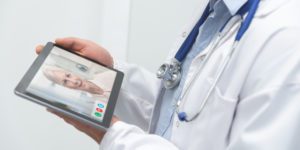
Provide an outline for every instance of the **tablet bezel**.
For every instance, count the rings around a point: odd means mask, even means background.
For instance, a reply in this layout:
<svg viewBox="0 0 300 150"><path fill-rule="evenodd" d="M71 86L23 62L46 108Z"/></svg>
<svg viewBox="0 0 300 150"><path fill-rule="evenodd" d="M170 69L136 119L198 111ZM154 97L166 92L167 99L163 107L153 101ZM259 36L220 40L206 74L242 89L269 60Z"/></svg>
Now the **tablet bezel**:
<svg viewBox="0 0 300 150"><path fill-rule="evenodd" d="M15 89L15 94L22 97L46 107L62 113L66 115L70 116L79 120L87 123L95 127L106 130L110 125L113 115L116 104L124 75L123 72L117 70L102 64L86 57L80 55L72 51L67 50L51 42L48 42L45 46L43 50L38 56L33 63L29 69L23 77ZM106 108L102 122L88 117L84 115L69 109L66 109L46 99L28 92L26 90L35 76L36 74L40 69L40 68L44 63L44 62L54 47L57 47L76 55L87 60L95 63L106 68L115 72L116 72L116 75L108 102Z"/></svg>

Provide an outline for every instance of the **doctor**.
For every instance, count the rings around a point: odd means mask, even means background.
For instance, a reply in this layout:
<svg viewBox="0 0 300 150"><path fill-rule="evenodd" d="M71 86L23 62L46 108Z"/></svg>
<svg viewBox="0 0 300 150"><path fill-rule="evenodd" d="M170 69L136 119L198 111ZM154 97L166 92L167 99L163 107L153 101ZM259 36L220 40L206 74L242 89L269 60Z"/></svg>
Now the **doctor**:
<svg viewBox="0 0 300 150"><path fill-rule="evenodd" d="M203 0L203 5L199 6L197 15L193 19L187 29L182 32L169 57L158 73L159 79L153 74L135 65L120 63L113 63L113 59L105 49L90 41L76 38L69 38L57 39L56 43L61 46L75 51L82 55L116 68L125 72L125 80L119 98L116 114L120 119L114 118L109 130L105 133L68 117L56 113L68 122L87 134L100 144L100 149L118 150L147 149L163 150L167 149L174 150L180 149L191 150L239 150L300 149L300 23L299 0L261 0L257 2L258 10L255 4L257 0L210 0L207 6L207 1ZM43 46L38 46L35 50L39 53ZM251 6L245 6L251 2Z"/></svg>

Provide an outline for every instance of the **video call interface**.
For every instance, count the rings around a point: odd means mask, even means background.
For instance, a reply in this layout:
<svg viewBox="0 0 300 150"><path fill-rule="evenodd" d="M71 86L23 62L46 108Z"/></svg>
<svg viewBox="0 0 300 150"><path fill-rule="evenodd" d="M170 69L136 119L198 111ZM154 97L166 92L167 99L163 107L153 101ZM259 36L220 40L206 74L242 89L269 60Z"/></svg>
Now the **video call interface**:
<svg viewBox="0 0 300 150"><path fill-rule="evenodd" d="M116 72L107 68L62 49L58 47L54 47L27 88L26 91L50 101L53 105L79 113L98 121L103 121L106 109L116 76Z"/></svg>

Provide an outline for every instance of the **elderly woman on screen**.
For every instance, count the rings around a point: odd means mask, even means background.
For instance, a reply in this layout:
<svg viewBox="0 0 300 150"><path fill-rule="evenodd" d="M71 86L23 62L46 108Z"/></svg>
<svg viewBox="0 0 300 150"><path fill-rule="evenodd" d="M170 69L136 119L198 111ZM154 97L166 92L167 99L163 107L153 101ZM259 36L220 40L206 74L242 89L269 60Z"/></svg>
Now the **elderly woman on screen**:
<svg viewBox="0 0 300 150"><path fill-rule="evenodd" d="M47 68L43 70L43 74L44 74L46 78L55 83L71 89L79 90L87 92L91 94L102 95L104 95L105 92L109 92L110 91L106 91L97 85L90 81L83 79L77 75L68 71L58 68L47 67Z"/></svg>

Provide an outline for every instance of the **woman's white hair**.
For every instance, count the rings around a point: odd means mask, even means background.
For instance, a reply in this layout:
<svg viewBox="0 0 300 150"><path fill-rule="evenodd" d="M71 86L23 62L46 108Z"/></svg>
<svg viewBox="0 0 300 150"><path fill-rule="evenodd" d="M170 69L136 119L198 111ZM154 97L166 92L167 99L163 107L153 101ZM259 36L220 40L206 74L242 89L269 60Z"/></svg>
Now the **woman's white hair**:
<svg viewBox="0 0 300 150"><path fill-rule="evenodd" d="M47 79L53 82L54 83L59 84L60 82L59 83L59 78L57 78L56 74L55 76L55 71L62 71L66 72L66 71L58 67L52 66L46 66L45 68L44 66L43 73Z"/></svg>

